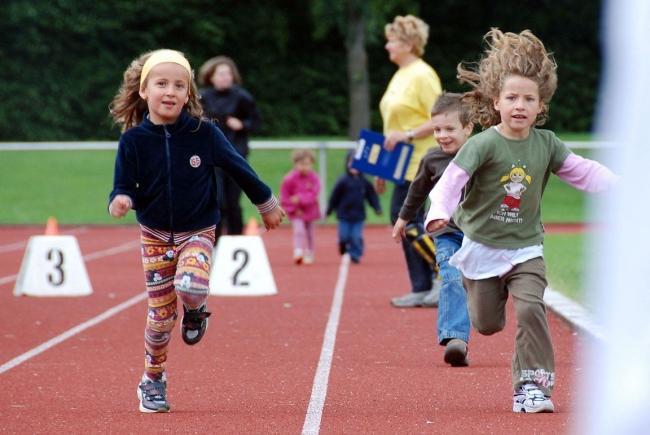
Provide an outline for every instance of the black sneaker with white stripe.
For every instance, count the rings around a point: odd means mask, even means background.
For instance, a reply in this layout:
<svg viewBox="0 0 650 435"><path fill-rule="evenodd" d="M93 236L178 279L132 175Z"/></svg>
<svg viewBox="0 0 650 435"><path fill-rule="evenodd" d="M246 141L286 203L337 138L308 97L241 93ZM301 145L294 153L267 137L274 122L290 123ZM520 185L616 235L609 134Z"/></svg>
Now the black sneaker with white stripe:
<svg viewBox="0 0 650 435"><path fill-rule="evenodd" d="M201 340L207 329L208 323L208 317L212 314L206 311L207 309L206 303L201 306L197 309L193 310L187 309L183 304L184 311L184 315L182 320L181 331L182 338L185 343L189 345L193 345L197 343Z"/></svg>

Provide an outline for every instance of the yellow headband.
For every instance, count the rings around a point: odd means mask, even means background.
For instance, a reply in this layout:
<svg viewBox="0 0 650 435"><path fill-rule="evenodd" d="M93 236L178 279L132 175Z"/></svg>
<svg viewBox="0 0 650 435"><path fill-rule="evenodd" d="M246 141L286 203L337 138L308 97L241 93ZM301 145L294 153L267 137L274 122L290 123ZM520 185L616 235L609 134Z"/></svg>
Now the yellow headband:
<svg viewBox="0 0 650 435"><path fill-rule="evenodd" d="M192 73L190 65L187 59L178 51L166 49L162 49L153 52L153 54L148 58L143 67L140 78L140 86L141 88L151 69L155 66L162 63L175 63L183 67L187 70L191 81Z"/></svg>

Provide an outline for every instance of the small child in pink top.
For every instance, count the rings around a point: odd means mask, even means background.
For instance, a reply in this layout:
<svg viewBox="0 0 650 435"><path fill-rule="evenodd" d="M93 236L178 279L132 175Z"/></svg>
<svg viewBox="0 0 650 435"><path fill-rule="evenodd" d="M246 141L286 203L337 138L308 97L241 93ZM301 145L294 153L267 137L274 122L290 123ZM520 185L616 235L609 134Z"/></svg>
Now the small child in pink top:
<svg viewBox="0 0 650 435"><path fill-rule="evenodd" d="M298 149L293 151L292 156L294 168L283 178L280 189L280 201L292 224L294 249L294 264L311 264L314 260L314 222L321 217L318 200L320 189L320 181L317 174L313 169L315 162L315 154L310 150Z"/></svg>

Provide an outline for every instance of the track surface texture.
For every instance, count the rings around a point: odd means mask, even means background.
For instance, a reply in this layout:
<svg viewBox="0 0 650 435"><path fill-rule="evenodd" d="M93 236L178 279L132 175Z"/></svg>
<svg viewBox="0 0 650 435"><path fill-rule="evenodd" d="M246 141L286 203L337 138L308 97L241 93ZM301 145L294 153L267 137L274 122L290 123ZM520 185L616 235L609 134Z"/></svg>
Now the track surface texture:
<svg viewBox="0 0 650 435"><path fill-rule="evenodd" d="M388 300L409 290L406 269L400 247L391 240L389 226L368 226L365 231L366 253L360 264L343 265L337 250L335 226L317 227L316 262L312 265L292 265L291 229L287 226L262 235L279 293L273 296L249 297L210 297L208 304L213 313L207 334L199 345L188 347L181 341L177 324L173 334L168 363L168 398L173 410L167 414L140 414L135 390L143 369L143 335L147 301L143 298L144 284L138 245L139 232L136 226L64 226L60 232L77 236L94 290L91 296L40 298L13 295L13 289L28 237L42 233L42 227L0 227L0 433L272 433L276 434L319 433L559 434L569 432L575 417L573 385L580 370L577 359L585 340L554 314L548 314L556 353L557 383L553 398L557 410L554 414L528 415L511 413L510 365L515 333L514 311L509 300L507 329L488 338L472 331L469 349L470 367L453 368L443 363L443 347L437 344L435 329L437 309L392 309ZM96 320L63 340L49 341L92 319ZM97 322L97 316L131 299L131 304ZM323 358L326 330L330 330L330 358ZM332 321L337 290L340 297L337 322ZM316 410L319 417L307 424L308 409ZM317 382L317 369L325 367L327 376ZM314 401L314 390L324 399L319 407ZM347 268L345 282L338 274Z"/></svg>

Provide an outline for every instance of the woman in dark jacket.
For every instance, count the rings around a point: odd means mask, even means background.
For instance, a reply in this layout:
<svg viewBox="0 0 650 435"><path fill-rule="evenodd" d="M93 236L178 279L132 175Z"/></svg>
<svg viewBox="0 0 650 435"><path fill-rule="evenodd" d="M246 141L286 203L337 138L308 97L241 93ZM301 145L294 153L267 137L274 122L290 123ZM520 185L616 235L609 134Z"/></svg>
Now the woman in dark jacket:
<svg viewBox="0 0 650 435"><path fill-rule="evenodd" d="M241 156L247 158L249 152L248 137L250 133L259 129L260 123L260 116L253 98L250 93L241 87L242 80L236 65L233 60L225 56L217 56L206 61L199 70L199 82L204 87L201 91L201 101L205 116L214 120ZM217 234L221 233L224 225L227 233L233 235L241 234L243 229L242 211L240 205L241 189L235 181L221 170L217 170L217 178L218 194L220 198L222 220L223 224L217 229Z"/></svg>

